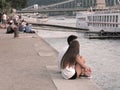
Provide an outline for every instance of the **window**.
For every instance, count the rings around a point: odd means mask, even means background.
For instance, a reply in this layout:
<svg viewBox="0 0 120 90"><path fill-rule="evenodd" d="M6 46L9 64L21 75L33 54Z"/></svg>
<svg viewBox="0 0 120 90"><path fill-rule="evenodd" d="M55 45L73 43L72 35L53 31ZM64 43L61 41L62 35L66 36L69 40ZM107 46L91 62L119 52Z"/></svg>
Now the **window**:
<svg viewBox="0 0 120 90"><path fill-rule="evenodd" d="M107 22L109 22L109 16L107 16Z"/></svg>
<svg viewBox="0 0 120 90"><path fill-rule="evenodd" d="M115 20L115 16L113 16L113 21L112 19L113 23Z"/></svg>
<svg viewBox="0 0 120 90"><path fill-rule="evenodd" d="M116 15L116 22L118 22L118 15Z"/></svg>
<svg viewBox="0 0 120 90"><path fill-rule="evenodd" d="M101 15L100 17L100 21L103 21L101 19Z"/></svg>
<svg viewBox="0 0 120 90"><path fill-rule="evenodd" d="M110 22L112 22L112 16L110 16Z"/></svg>

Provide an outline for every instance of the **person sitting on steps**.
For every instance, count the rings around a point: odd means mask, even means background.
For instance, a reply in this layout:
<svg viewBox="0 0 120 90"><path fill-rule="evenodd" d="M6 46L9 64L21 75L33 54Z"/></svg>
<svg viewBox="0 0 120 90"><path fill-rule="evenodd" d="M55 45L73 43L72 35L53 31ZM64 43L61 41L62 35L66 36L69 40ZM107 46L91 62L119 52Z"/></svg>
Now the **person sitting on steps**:
<svg viewBox="0 0 120 90"><path fill-rule="evenodd" d="M60 67L60 63L62 59L63 56L67 50L69 46L72 41L77 39L78 37L75 35L69 35L67 39L67 41L68 45L64 46L60 51L58 55L58 71L61 72Z"/></svg>
<svg viewBox="0 0 120 90"><path fill-rule="evenodd" d="M15 25L14 24L13 20L10 20L9 25L7 28L7 29L6 33L9 34L14 33L14 29L17 28L19 28Z"/></svg>
<svg viewBox="0 0 120 90"><path fill-rule="evenodd" d="M62 58L60 66L61 68L61 73L63 77L63 78L68 79L75 79L81 77L85 77L90 78L91 76L91 71L90 67L89 67L85 64L85 60L82 55L81 57L79 54L79 42L77 40L73 40L70 44L69 47L66 52Z"/></svg>
<svg viewBox="0 0 120 90"><path fill-rule="evenodd" d="M24 32L27 33L35 33L35 31L32 31L28 23L26 23L25 30Z"/></svg>

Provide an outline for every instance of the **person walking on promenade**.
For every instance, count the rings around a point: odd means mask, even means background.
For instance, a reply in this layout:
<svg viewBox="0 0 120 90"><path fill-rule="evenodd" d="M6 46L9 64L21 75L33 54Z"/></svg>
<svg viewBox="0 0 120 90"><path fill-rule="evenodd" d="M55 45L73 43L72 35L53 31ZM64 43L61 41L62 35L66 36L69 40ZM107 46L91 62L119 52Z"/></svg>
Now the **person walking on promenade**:
<svg viewBox="0 0 120 90"><path fill-rule="evenodd" d="M77 40L73 40L70 44L69 47L63 57L61 61L60 68L61 66L61 73L63 77L63 78L68 79L75 79L83 76L86 77L90 77L91 75L91 70L85 63L85 59L81 56L79 54L79 42Z"/></svg>
<svg viewBox="0 0 120 90"><path fill-rule="evenodd" d="M61 72L60 67L60 63L62 59L63 55L64 55L68 48L68 46L69 45L70 45L70 44L72 41L77 39L77 36L75 35L71 35L67 38L67 42L68 44L68 45L67 46L63 47L61 51L59 52L58 57L58 71Z"/></svg>
<svg viewBox="0 0 120 90"><path fill-rule="evenodd" d="M4 13L3 12L2 18L2 22L5 26L6 29L7 19L7 15Z"/></svg>

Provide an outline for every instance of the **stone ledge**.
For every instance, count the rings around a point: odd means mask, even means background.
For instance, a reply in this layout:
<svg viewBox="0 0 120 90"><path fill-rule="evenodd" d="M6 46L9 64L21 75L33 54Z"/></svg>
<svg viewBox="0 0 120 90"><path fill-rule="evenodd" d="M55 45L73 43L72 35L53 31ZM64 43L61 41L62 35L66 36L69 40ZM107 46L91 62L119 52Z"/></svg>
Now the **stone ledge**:
<svg viewBox="0 0 120 90"><path fill-rule="evenodd" d="M64 80L66 79L62 78L61 74L57 71L57 66L47 66L48 71L52 79L58 90L103 90L95 83L94 82L92 79L82 79L68 80Z"/></svg>

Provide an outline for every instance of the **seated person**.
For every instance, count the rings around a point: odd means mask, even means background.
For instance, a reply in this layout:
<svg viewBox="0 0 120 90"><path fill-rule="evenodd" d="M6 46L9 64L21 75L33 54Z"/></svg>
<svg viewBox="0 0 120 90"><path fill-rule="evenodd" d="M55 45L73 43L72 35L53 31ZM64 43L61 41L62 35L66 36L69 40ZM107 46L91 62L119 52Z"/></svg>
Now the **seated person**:
<svg viewBox="0 0 120 90"><path fill-rule="evenodd" d="M19 23L19 30L20 32L24 32L25 29L24 28L22 24L23 23Z"/></svg>
<svg viewBox="0 0 120 90"><path fill-rule="evenodd" d="M9 26L7 28L7 33L6 31L7 34L14 33L14 29L12 27L13 23L12 19L9 23Z"/></svg>
<svg viewBox="0 0 120 90"><path fill-rule="evenodd" d="M5 25L1 23L0 24L0 28L5 28Z"/></svg>
<svg viewBox="0 0 120 90"><path fill-rule="evenodd" d="M26 23L25 30L26 33L35 33L35 31L32 31L28 23Z"/></svg>
<svg viewBox="0 0 120 90"><path fill-rule="evenodd" d="M14 33L14 32L16 29L17 28L18 30L18 26L14 25L14 24L12 20L9 22L9 26L7 28L7 33L6 31L7 34Z"/></svg>

